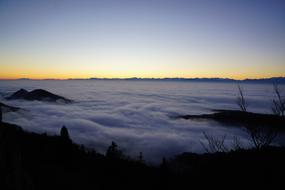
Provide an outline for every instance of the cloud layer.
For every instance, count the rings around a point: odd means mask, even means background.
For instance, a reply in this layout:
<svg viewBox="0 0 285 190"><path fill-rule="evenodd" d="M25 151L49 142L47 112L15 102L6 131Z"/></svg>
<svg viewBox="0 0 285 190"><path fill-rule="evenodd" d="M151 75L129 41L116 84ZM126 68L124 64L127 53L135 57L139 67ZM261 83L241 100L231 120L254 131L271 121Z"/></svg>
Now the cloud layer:
<svg viewBox="0 0 285 190"><path fill-rule="evenodd" d="M238 136L245 145L249 145L247 133L239 129L228 127L224 127L215 122L203 121L192 121L172 119L172 117L181 114L195 114L211 112L211 109L229 109L236 108L235 101L237 89L235 84L170 82L117 81L0 81L1 101L10 105L21 107L27 111L5 114L4 120L20 125L27 130L39 132L47 132L51 134L58 134L63 124L67 127L73 140L93 148L100 152L104 153L113 140L117 142L124 152L135 158L141 151L149 162L159 162L163 156L170 157L185 151L204 152L200 142L205 140L202 133L203 131L216 136L227 134L227 143L231 145L233 136ZM62 105L35 101L31 102L25 101L5 101L3 97L21 88L31 89L42 88L76 101L73 105ZM270 104L272 96L272 87L268 85L252 85L248 84L243 86L251 111L270 112Z"/></svg>

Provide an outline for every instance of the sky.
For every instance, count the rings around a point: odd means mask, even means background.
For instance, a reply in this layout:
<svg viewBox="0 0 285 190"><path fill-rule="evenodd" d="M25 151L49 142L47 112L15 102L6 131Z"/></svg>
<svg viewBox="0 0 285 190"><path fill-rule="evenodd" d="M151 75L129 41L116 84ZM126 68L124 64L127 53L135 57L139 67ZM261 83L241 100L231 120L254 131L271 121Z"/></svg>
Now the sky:
<svg viewBox="0 0 285 190"><path fill-rule="evenodd" d="M58 79L99 77L104 78L152 77L156 78L171 77L216 77L242 79L247 78L260 78L278 76L285 76L285 0L279 0L139 0L42 0L0 0L0 79L31 78L37 79L54 78Z"/></svg>

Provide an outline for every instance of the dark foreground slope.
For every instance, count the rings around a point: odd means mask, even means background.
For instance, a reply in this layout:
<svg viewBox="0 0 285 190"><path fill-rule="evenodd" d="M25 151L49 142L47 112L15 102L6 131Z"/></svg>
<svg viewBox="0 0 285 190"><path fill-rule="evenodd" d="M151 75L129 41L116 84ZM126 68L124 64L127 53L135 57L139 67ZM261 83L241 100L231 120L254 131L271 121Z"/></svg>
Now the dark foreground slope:
<svg viewBox="0 0 285 190"><path fill-rule="evenodd" d="M6 123L0 123L0 189L25 189L29 190L38 189L101 189L190 189L203 188L203 187L235 189L237 187L242 188L255 187L253 188L283 189L284 185L283 181L285 172L285 152L284 148L278 148L270 147L257 150L242 150L226 153L205 154L203 155L187 153L178 156L174 159L162 162L162 166L152 167L148 166L140 162L124 158L107 157L92 151L87 151L81 146L74 144L68 139L62 136L48 136L44 134L36 134L23 131L20 127Z"/></svg>
<svg viewBox="0 0 285 190"><path fill-rule="evenodd" d="M284 181L285 177L285 147L265 147L261 149L237 150L226 153L219 153L203 154L201 155L193 153L184 153L175 157L173 160L169 161L168 166L171 171L176 171L176 173L180 173L182 181L187 181L201 187L213 187L231 189L285 189L285 185Z"/></svg>
<svg viewBox="0 0 285 190"><path fill-rule="evenodd" d="M136 184L140 188L147 189L154 186L159 181L157 171L138 162L125 159L108 158L93 151L87 151L81 146L74 144L70 141L59 136L48 136L44 134L40 135L23 131L20 127L2 122L0 129L0 189L88 189L90 186L93 189L101 189L115 187L121 187L127 189L132 189Z"/></svg>

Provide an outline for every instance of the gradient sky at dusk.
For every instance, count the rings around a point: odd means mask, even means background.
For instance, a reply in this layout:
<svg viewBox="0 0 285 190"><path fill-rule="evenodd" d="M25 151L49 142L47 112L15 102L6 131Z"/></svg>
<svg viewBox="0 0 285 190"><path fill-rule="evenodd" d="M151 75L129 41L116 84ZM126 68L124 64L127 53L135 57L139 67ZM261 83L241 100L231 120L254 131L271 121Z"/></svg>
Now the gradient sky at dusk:
<svg viewBox="0 0 285 190"><path fill-rule="evenodd" d="M155 0L63 0L0 0L0 78L48 78L129 77L210 77L255 78L281 76L285 76L285 0Z"/></svg>

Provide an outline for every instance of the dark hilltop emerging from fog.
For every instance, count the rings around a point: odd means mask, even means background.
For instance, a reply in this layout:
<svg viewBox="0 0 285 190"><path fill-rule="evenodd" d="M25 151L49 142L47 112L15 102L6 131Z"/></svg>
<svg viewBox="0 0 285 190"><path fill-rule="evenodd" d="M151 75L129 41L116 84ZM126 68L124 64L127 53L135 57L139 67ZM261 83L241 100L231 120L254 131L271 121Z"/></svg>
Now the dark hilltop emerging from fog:
<svg viewBox="0 0 285 190"><path fill-rule="evenodd" d="M72 103L73 101L58 95L56 95L52 93L45 90L39 89L38 89L31 91L30 92L24 89L20 89L20 90L14 93L10 96L5 99L10 100L15 100L19 99L31 101L35 101L35 100L39 101L43 101L61 103Z"/></svg>
<svg viewBox="0 0 285 190"><path fill-rule="evenodd" d="M192 115L187 115L177 116L177 118L185 119L198 120L214 120L225 125L226 126L228 125L233 126L250 128L257 127L275 128L283 132L285 132L285 117L279 117L278 115L270 114L263 114L259 113L247 112L236 110L212 110L215 112L210 114Z"/></svg>
<svg viewBox="0 0 285 190"><path fill-rule="evenodd" d="M0 106L2 110L3 113L9 112L13 112L18 111L21 109L17 107L10 106L1 102L0 101Z"/></svg>

